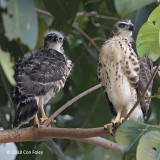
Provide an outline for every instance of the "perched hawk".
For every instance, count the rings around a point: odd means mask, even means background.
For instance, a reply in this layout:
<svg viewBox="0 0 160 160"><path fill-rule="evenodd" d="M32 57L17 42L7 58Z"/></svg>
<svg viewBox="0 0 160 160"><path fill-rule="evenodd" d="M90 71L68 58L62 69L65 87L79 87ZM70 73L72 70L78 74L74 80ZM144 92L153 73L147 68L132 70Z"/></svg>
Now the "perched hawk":
<svg viewBox="0 0 160 160"><path fill-rule="evenodd" d="M26 54L15 66L15 79L17 83L17 86L13 87L12 92L12 99L14 103L18 105L18 109L13 125L14 127L18 127L23 124L28 123L35 116L35 124L39 124L37 115L38 107L39 105L42 113L41 123L48 119L45 114L43 107L53 96L63 88L72 68L72 63L66 56L63 49L63 38L64 38L62 34L56 31L50 31L45 34L44 40L44 47L31 53Z"/></svg>
<svg viewBox="0 0 160 160"><path fill-rule="evenodd" d="M134 29L134 27L130 20L123 20L115 23L112 32L112 37L106 41L104 43L101 49L99 57L98 70L98 77L108 100L110 108L112 112L116 117L112 124L114 126L120 121L122 117L125 117L130 110L134 105L141 94L144 90L152 75L153 69L153 65L151 60L145 55L141 59L137 56L135 48L135 43L132 38L132 32ZM147 98L143 98L139 105L136 108L129 118L130 119L136 121L143 122L151 100ZM152 83L147 91L146 96L150 96L152 88ZM109 127L106 124L105 128Z"/></svg>

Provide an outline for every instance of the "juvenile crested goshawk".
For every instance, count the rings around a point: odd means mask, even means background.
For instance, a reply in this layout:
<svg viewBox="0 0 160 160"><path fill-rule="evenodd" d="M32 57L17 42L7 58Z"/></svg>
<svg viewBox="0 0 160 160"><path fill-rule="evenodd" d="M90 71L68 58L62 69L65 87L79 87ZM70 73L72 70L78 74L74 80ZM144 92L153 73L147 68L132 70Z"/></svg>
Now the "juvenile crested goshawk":
<svg viewBox="0 0 160 160"><path fill-rule="evenodd" d="M40 49L27 54L20 60L18 62L15 67L15 79L17 84L12 90L12 99L14 103L18 105L18 109L13 125L15 127L19 127L23 124L28 123L35 116L35 124L39 124L37 115L38 107L39 105L42 113L41 123L48 119L48 118L45 114L43 107L53 96L63 88L72 68L72 63L67 57L64 52L63 47L63 41L64 37L60 32L54 31L50 31L45 34L44 41L44 46Z"/></svg>
<svg viewBox="0 0 160 160"><path fill-rule="evenodd" d="M132 32L134 29L134 27L130 20L124 20L116 22L112 30L112 37L105 41L101 49L99 57L98 70L98 77L108 100L111 111L116 117L112 124L113 127L122 120L122 117L125 117L130 110L134 105L141 94L144 90L150 79L152 75L153 69L153 65L151 60L145 55L141 58L139 58L136 52L136 48L134 40L132 38ZM143 122L147 111L149 109L150 99L146 98L143 98L129 118L131 120ZM146 96L151 96L152 84L151 84L146 93ZM104 125L106 129L109 125Z"/></svg>

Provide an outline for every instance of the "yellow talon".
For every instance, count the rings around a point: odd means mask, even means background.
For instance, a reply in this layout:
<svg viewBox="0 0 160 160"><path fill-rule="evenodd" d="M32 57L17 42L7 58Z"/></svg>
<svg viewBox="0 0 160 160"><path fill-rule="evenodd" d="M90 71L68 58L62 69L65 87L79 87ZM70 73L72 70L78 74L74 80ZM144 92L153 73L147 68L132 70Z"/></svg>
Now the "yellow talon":
<svg viewBox="0 0 160 160"><path fill-rule="evenodd" d="M40 118L41 122L42 123L46 121L47 119L48 121L48 117L46 116L42 116L42 118Z"/></svg>
<svg viewBox="0 0 160 160"><path fill-rule="evenodd" d="M114 121L111 123L104 125L104 129L109 129L111 135L113 135L113 129L115 129L118 125L122 123L124 118L119 117L121 116L121 111L118 111L117 115Z"/></svg>
<svg viewBox="0 0 160 160"><path fill-rule="evenodd" d="M110 134L113 136L113 128L114 130L113 125L114 124L110 123L105 125L104 124L104 129L109 129Z"/></svg>

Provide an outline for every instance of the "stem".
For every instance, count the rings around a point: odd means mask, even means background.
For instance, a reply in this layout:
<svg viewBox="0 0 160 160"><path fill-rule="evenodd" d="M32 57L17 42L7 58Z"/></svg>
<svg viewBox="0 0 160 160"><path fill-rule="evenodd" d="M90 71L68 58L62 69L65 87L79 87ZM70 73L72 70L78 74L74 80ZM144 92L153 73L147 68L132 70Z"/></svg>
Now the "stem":
<svg viewBox="0 0 160 160"><path fill-rule="evenodd" d="M155 96L144 96L144 98L155 98Z"/></svg>
<svg viewBox="0 0 160 160"><path fill-rule="evenodd" d="M99 84L83 92L67 102L67 103L62 106L55 112L49 117L47 121L45 121L43 125L47 126L48 125L49 125L54 118L64 110L68 107L70 106L75 102L86 95L97 89L101 87L101 84Z"/></svg>

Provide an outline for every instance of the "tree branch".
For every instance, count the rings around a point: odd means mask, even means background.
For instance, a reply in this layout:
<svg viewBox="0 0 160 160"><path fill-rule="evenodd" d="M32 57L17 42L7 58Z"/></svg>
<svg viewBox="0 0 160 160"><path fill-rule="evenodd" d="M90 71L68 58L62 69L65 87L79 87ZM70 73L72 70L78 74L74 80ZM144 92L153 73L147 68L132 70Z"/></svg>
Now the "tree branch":
<svg viewBox="0 0 160 160"><path fill-rule="evenodd" d="M34 10L38 13L46 16L53 17L53 15L49 12L41 9L35 8Z"/></svg>
<svg viewBox="0 0 160 160"><path fill-rule="evenodd" d="M73 28L82 34L85 38L89 40L89 41L94 47L97 51L98 52L100 52L100 49L99 48L94 41L95 40L93 40L84 32L79 28L77 26L73 25L72 24L72 28Z"/></svg>
<svg viewBox="0 0 160 160"><path fill-rule="evenodd" d="M103 15L99 15L96 11L91 11L93 12L77 12L76 16L92 17L98 18L106 20L115 20L115 21L119 19L116 17L107 16ZM47 11L42 10L37 8L35 8L35 11L38 13L48 16L53 17L53 15Z"/></svg>
<svg viewBox="0 0 160 160"><path fill-rule="evenodd" d="M99 146L107 150L109 150L121 153L121 152L117 144L115 143L98 136L110 135L110 134L109 130L104 130L104 128L103 127L97 128L88 129L72 128L68 129L64 128L54 128L50 127L40 126L39 128L31 127L19 129L6 130L0 131L0 143L16 142L33 141L41 141L45 139L52 138L68 139L72 140L76 140ZM116 130L112 131L115 132L115 131Z"/></svg>
<svg viewBox="0 0 160 160"><path fill-rule="evenodd" d="M99 14L95 11L91 11L93 12L79 12L75 15L78 16L82 16L87 17L85 16L90 17L88 16L98 18L106 20L113 20L117 21L118 19L118 17L114 17L102 15Z"/></svg>
<svg viewBox="0 0 160 160"><path fill-rule="evenodd" d="M90 138L84 138L78 139L78 138L74 140L76 140L84 142L98 146L99 146L107 150L109 150L117 152L122 153L120 149L119 148L116 143L110 141L101 137L94 137Z"/></svg>
<svg viewBox="0 0 160 160"><path fill-rule="evenodd" d="M135 109L140 102L144 97L146 92L147 92L148 89L156 74L159 69L160 63L160 61L159 61L157 66L155 67L157 68L153 68L153 72L152 76L149 81L144 91L141 95L137 102L135 104L126 116L123 121L123 122L127 120Z"/></svg>
<svg viewBox="0 0 160 160"><path fill-rule="evenodd" d="M72 28L76 30L82 34L85 38L89 40L89 41L98 52L101 50L99 48L94 41L84 32L79 28L74 25L72 25ZM81 15L85 13L85 16L88 15L92 16L91 15L93 16L94 14L94 18L96 16L100 18L101 17L103 17L103 19L106 17L101 15L95 14L95 12L88 13L86 12L79 12L81 13L77 13L77 15L83 16ZM35 11L38 13L48 16L52 17L54 16L47 11L42 10L37 8L35 8ZM111 18L113 18L112 16Z"/></svg>
<svg viewBox="0 0 160 160"><path fill-rule="evenodd" d="M154 68L153 66L153 72L155 70L157 66L155 66ZM160 67L159 65L158 71L160 71Z"/></svg>
<svg viewBox="0 0 160 160"><path fill-rule="evenodd" d="M51 115L47 121L45 121L43 125L48 126L55 117L68 107L81 98L97 89L101 87L101 84L99 84L83 92L72 99L70 100L65 104L61 107L55 112Z"/></svg>
<svg viewBox="0 0 160 160"><path fill-rule="evenodd" d="M99 48L94 41L84 32L79 28L73 25L72 24L72 28L73 28L82 34L85 38L89 40L89 41L98 52L101 50ZM36 8L35 7L35 11L38 13L51 17L53 17L53 15L46 11ZM92 15L93 16L94 15L95 17L95 14L98 18L98 16L101 17L102 17L102 15L98 15L94 13L96 12L93 12L89 14L87 12L87 14L91 16ZM76 13L79 15L83 16L82 15L82 12L79 13L81 14ZM112 16L111 18L113 18ZM85 13L86 15L86 12ZM104 17L103 18L104 20Z"/></svg>
<svg viewBox="0 0 160 160"><path fill-rule="evenodd" d="M83 92L69 101L61 107L53 114L49 117L49 119L45 122L43 126L39 126L39 128L31 127L19 129L6 130L0 131L0 143L16 142L33 141L41 141L45 139L52 138L67 139L80 141L99 146L107 150L109 150L121 153L121 152L117 144L101 137L96 137L99 136L110 135L110 134L109 130L104 130L104 128L103 127L99 128L86 129L74 128L68 128L70 129L62 128L55 128L47 127L44 125L48 125L56 116L73 103L84 96L101 87L101 83ZM115 132L115 131L116 130L112 131Z"/></svg>

